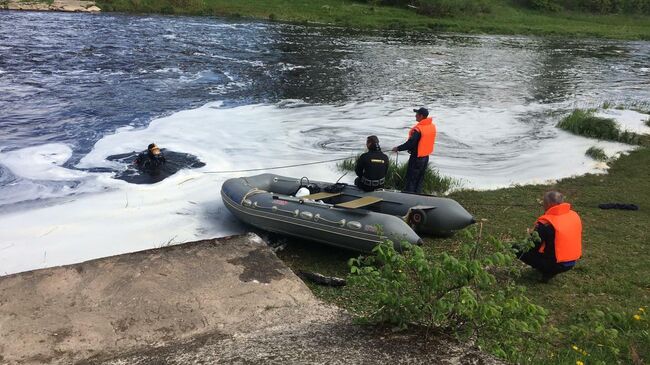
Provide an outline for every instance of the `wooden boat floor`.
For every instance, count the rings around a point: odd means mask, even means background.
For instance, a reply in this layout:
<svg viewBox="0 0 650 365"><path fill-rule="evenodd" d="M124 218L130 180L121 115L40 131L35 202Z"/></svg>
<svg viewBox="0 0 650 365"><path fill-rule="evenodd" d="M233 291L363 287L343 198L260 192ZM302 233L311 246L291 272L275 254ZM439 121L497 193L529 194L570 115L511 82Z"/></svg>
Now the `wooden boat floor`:
<svg viewBox="0 0 650 365"><path fill-rule="evenodd" d="M340 192L336 193L321 192L313 194L301 197L301 199L318 200L328 199L329 198L339 196L342 194Z"/></svg>
<svg viewBox="0 0 650 365"><path fill-rule="evenodd" d="M382 201L383 199L378 197L372 196L367 196L358 199L339 204L336 204L336 207L346 208L351 209L355 209L367 206Z"/></svg>

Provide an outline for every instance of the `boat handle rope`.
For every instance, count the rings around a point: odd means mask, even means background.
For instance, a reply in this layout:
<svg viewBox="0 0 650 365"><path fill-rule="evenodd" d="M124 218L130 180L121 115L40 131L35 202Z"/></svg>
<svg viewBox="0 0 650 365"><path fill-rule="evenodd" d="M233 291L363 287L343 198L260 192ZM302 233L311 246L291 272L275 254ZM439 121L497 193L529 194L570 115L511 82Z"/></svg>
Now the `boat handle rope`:
<svg viewBox="0 0 650 365"><path fill-rule="evenodd" d="M314 220L317 221L323 221L327 223L338 225L342 227L345 226L346 222L345 218L338 221L333 221L323 217L319 214L318 213L314 216Z"/></svg>
<svg viewBox="0 0 650 365"><path fill-rule="evenodd" d="M256 188L254 188L250 190L245 194L240 203L242 203L246 200L251 196L261 193L265 193L266 191Z"/></svg>
<svg viewBox="0 0 650 365"><path fill-rule="evenodd" d="M309 212L307 211L301 211L298 209L292 210L288 210L280 208L274 205L270 207L263 206L258 204L258 202L253 202L252 206L255 208L274 211L288 213L295 217L299 217L302 212ZM319 213L315 213L313 218L308 220L312 220L316 222L321 221L334 225L341 227L344 227L347 222L344 218L338 221L333 221L322 217Z"/></svg>

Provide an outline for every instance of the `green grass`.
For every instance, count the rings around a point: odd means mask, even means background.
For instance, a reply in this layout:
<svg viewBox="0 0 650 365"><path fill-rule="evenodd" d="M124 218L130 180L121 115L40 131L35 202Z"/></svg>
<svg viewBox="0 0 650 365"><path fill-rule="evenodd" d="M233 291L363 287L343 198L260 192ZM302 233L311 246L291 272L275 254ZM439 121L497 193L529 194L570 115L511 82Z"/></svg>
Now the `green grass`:
<svg viewBox="0 0 650 365"><path fill-rule="evenodd" d="M630 110L635 111L643 114L650 114L650 104L647 102L617 103L607 101L602 104L602 109L607 109Z"/></svg>
<svg viewBox="0 0 650 365"><path fill-rule="evenodd" d="M618 125L614 119L595 116L593 110L576 109L572 113L561 120L557 125L557 127L578 135L605 140L616 141L631 144L639 144L643 143L642 137L632 132L626 131L620 131Z"/></svg>
<svg viewBox="0 0 650 365"><path fill-rule="evenodd" d="M650 149L642 148L612 162L608 175L590 175L560 180L554 185L519 186L491 191L456 191L450 195L478 219L486 219L484 234L507 240L521 238L542 212L539 200L545 191L555 189L563 192L583 220L584 232L583 258L575 269L559 276L548 284L539 283L537 273L527 268L519 282L528 288L527 295L536 303L550 310L550 320L555 326L567 329L579 321L584 312L594 309L634 312L638 307L650 304L650 268L648 264L647 247L650 237L648 226L650 215ZM347 260L358 253L291 240L286 249L278 254L295 270L300 269L345 277L348 271ZM359 305L359 293L352 292L347 288L332 288L310 285L315 294L320 298L348 309L354 313L363 313L366 309ZM536 363L576 364L570 355L573 338L556 338L557 356L551 359L536 359ZM444 239L426 239L424 248L432 255L443 251L454 252L461 243L457 237ZM650 360L650 350L647 333L638 333L623 340L628 342L646 363ZM598 209L597 204L608 202L634 203L641 207L639 211L605 210ZM631 363L630 351L622 351L619 356L620 363Z"/></svg>
<svg viewBox="0 0 650 365"><path fill-rule="evenodd" d="M608 157L602 148L594 146L592 146L586 151L586 155L598 161L607 161Z"/></svg>
<svg viewBox="0 0 650 365"><path fill-rule="evenodd" d="M489 11L479 13L442 17L432 17L419 14L410 9L375 5L348 0L202 0L99 0L96 4L105 11L230 16L272 20L306 24L311 23L328 24L363 29L389 29L427 31L444 31L468 33L555 35L582 37L598 37L622 39L650 39L650 16L616 15L597 15L574 12L548 13L531 10L516 6L507 0L494 0L484 1Z"/></svg>
<svg viewBox="0 0 650 365"><path fill-rule="evenodd" d="M439 174L438 170L434 169L429 165L425 173L423 192L427 194L443 195L455 188L461 187L461 182L453 178ZM403 190L405 186L405 179L408 166L407 162L396 164L394 160L391 160L386 178L385 187L387 189ZM349 171L354 172L356 162L358 156L344 160L337 164L337 168L342 172Z"/></svg>

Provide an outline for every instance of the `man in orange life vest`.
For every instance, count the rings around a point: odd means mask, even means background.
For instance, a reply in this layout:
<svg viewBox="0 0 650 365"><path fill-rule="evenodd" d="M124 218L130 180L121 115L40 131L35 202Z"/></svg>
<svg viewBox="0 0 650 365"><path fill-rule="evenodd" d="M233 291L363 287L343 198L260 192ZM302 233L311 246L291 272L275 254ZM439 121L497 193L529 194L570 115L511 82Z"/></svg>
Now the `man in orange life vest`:
<svg viewBox="0 0 650 365"><path fill-rule="evenodd" d="M429 161L429 155L433 153L436 134L436 126L432 122L432 118L428 117L429 111L423 107L418 109L414 109L416 122L419 122L409 131L409 139L403 144L392 149L393 152L403 151L405 150L409 151L410 155L406 177L406 185L404 191L406 192L421 193L426 169Z"/></svg>
<svg viewBox="0 0 650 365"><path fill-rule="evenodd" d="M534 230L538 232L541 240L534 248L518 255L520 260L541 272L543 282L547 282L553 277L558 274L572 269L577 261L581 257L582 225L581 220L577 213L571 209L570 204L564 202L562 194L556 191L550 191L545 193L543 202L545 213L537 219Z"/></svg>

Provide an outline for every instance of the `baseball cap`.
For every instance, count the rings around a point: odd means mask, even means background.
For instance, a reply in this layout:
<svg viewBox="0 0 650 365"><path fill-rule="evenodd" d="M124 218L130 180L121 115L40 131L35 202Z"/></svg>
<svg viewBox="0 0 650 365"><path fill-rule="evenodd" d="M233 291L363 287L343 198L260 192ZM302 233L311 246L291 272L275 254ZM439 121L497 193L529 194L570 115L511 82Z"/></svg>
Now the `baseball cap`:
<svg viewBox="0 0 650 365"><path fill-rule="evenodd" d="M422 115L426 117L430 114L429 113L428 109L422 107L418 109L413 109L414 112L418 114Z"/></svg>

